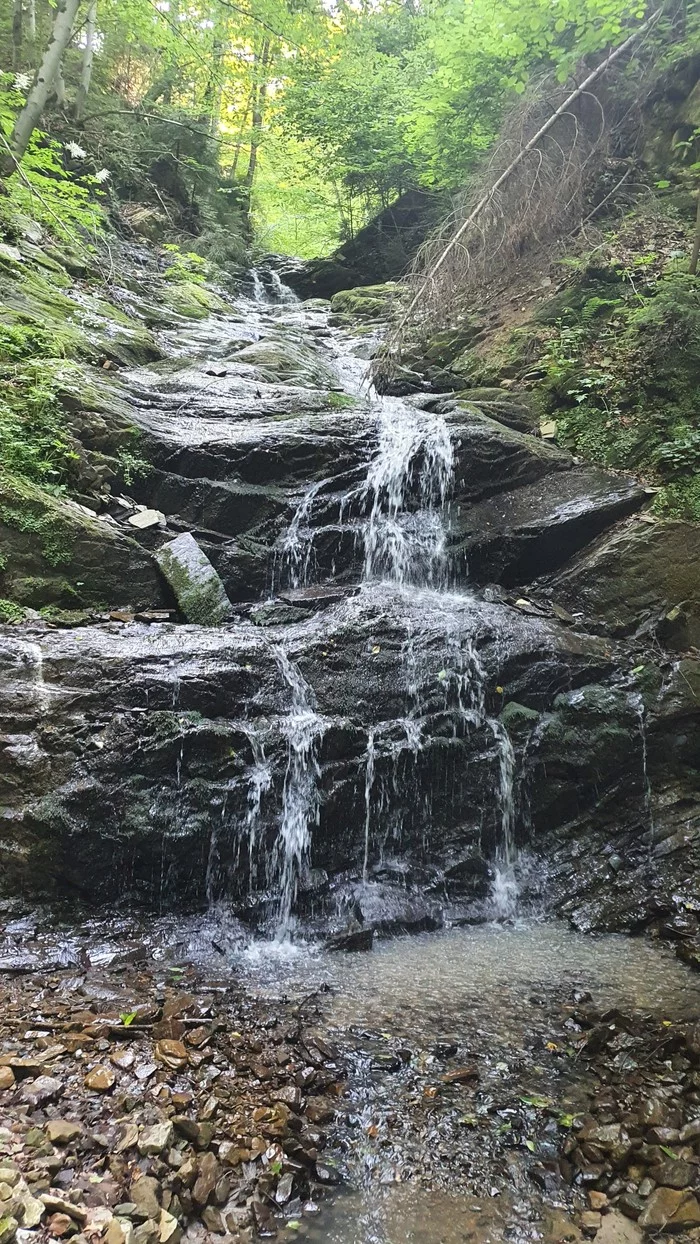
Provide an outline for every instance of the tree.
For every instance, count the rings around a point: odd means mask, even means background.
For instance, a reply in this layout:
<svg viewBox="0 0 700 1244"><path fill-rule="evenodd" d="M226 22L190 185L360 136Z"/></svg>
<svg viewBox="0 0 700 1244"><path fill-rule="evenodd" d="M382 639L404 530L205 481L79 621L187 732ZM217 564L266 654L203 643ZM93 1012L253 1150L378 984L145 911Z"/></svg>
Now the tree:
<svg viewBox="0 0 700 1244"><path fill-rule="evenodd" d="M10 177L17 169L34 130L41 116L60 69L62 58L71 37L79 6L79 0L57 0L57 7L50 38L40 66L36 74L26 102L17 118L7 146L7 152L0 161L0 175Z"/></svg>
<svg viewBox="0 0 700 1244"><path fill-rule="evenodd" d="M81 121L85 113L85 108L91 81L96 29L97 11L97 0L91 0L88 10L85 31L85 44L83 54L80 77L75 105L75 114L76 120Z"/></svg>

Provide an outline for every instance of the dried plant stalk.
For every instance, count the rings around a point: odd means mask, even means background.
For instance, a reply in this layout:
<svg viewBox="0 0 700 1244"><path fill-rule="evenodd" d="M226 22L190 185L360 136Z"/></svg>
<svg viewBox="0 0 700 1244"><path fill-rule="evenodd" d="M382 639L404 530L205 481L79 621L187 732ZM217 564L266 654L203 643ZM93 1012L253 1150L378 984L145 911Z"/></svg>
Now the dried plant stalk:
<svg viewBox="0 0 700 1244"><path fill-rule="evenodd" d="M458 304L500 273L515 267L527 252L582 223L587 191L609 154L611 132L602 91L590 89L656 22L662 10L656 10L633 34L603 59L574 90L543 82L525 97L504 124L499 142L471 190L448 221L421 249L407 282L412 294L408 305L375 360L372 376L380 385L390 379L399 365L406 337L426 334L449 322Z"/></svg>

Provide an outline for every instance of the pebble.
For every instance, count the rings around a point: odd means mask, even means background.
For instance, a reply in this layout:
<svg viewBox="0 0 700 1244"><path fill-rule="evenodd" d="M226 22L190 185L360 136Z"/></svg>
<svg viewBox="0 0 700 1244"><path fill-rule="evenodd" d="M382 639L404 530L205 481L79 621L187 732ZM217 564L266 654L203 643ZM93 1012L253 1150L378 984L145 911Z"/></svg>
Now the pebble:
<svg viewBox="0 0 700 1244"><path fill-rule="evenodd" d="M164 1039L157 1042L154 1052L156 1060L173 1070L180 1070L187 1064L188 1058L188 1054L186 1048L180 1041Z"/></svg>
<svg viewBox="0 0 700 1244"><path fill-rule="evenodd" d="M142 1176L138 1179L133 1181L130 1187L131 1200L135 1207L134 1213L145 1219L157 1220L160 1216L161 1208L159 1200L160 1186L158 1180L150 1176Z"/></svg>
<svg viewBox="0 0 700 1244"><path fill-rule="evenodd" d="M683 1143L700 1137L700 1118L688 1122L680 1131L678 1139Z"/></svg>
<svg viewBox="0 0 700 1244"><path fill-rule="evenodd" d="M0 1091L10 1089L14 1087L16 1083L16 1080L14 1072L10 1066L0 1066Z"/></svg>
<svg viewBox="0 0 700 1244"><path fill-rule="evenodd" d="M144 1156L159 1154L170 1148L174 1139L174 1128L172 1122L165 1122L144 1129L138 1139L138 1150Z"/></svg>
<svg viewBox="0 0 700 1244"><path fill-rule="evenodd" d="M81 1135L83 1130L82 1125L74 1121L63 1119L57 1119L47 1121L44 1129L48 1139L53 1144L57 1144L62 1145L67 1144Z"/></svg>
<svg viewBox="0 0 700 1244"><path fill-rule="evenodd" d="M104 1093L110 1091L114 1086L116 1082L116 1073L109 1067L101 1065L96 1065L87 1074L84 1081L85 1087L92 1091Z"/></svg>
<svg viewBox="0 0 700 1244"><path fill-rule="evenodd" d="M663 1187L659 1187L651 1195L638 1220L640 1226L646 1229L672 1231L683 1230L700 1226L700 1205L692 1192Z"/></svg>
<svg viewBox="0 0 700 1244"><path fill-rule="evenodd" d="M22 1100L28 1105L34 1108L39 1108L57 1099L63 1092L63 1085L61 1081L52 1077L41 1075L35 1079L26 1081L22 1084L20 1091Z"/></svg>

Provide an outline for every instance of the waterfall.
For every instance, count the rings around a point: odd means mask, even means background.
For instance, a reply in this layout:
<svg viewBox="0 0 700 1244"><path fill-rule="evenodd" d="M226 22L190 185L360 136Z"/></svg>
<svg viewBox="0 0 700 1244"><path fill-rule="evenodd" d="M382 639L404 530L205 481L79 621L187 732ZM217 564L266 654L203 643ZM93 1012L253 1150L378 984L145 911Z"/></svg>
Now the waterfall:
<svg viewBox="0 0 700 1244"><path fill-rule="evenodd" d="M518 890L514 867L516 860L516 852L514 840L514 797L515 753L509 736L503 725L495 719L489 717L488 722L497 745L499 770L498 799L500 814L500 836L496 847L494 875L491 892L493 913L496 919L509 919L514 916L517 905Z"/></svg>
<svg viewBox="0 0 700 1244"><path fill-rule="evenodd" d="M653 833L654 827L654 822L652 800L652 789L648 766L648 749L646 713L643 697L638 691L629 696L629 700L638 718L638 726L641 744L642 775L644 792L644 801L648 830Z"/></svg>
<svg viewBox="0 0 700 1244"><path fill-rule="evenodd" d="M292 913L300 878L308 864L312 826L318 822L319 806L317 746L325 730L325 721L316 711L313 691L282 648L274 648L273 654L286 684L291 692L290 710L284 721L287 746L287 760L280 827L273 854L273 871L279 895L276 924L278 939L283 940L289 936L293 928Z"/></svg>
<svg viewBox="0 0 700 1244"><path fill-rule="evenodd" d="M265 287L259 273L256 269L251 269L250 274L253 290L253 300L257 303L264 303L268 301L267 294Z"/></svg>
<svg viewBox="0 0 700 1244"><path fill-rule="evenodd" d="M289 587L296 589L307 585L313 560L313 530L309 524L310 517L317 494L330 481L322 479L309 487L301 499L290 524L276 549L272 576L274 588Z"/></svg>
<svg viewBox="0 0 700 1244"><path fill-rule="evenodd" d="M273 269L270 273L271 292L274 300L282 304L292 305L299 302L298 298L291 288L282 281L277 271Z"/></svg>
<svg viewBox="0 0 700 1244"><path fill-rule="evenodd" d="M338 521L354 530L361 560L360 603L384 591L391 608L405 613L407 630L400 665L407 696L407 717L370 725L360 775L364 772L364 839L360 874L366 883L374 851L383 852L388 839L401 840L404 809L423 820L426 846L431 822L431 791L420 788L420 757L425 745L424 717L431 712L437 678L454 743L481 729L493 739L494 858L490 908L496 918L512 918L517 902L514 808L515 755L506 728L486 710L488 677L481 664L468 613L469 597L449 592L446 551L447 513L454 472L454 450L445 416L417 408L408 401L369 394L368 413L377 438L362 482L343 493ZM287 760L280 824L272 859L270 880L278 891L277 936L287 937L293 929L293 912L299 881L308 865L313 825L318 823L320 807L318 745L326 725L317 712L312 690L280 647L273 654L292 697L289 713L283 723ZM272 572L273 588L307 586L315 572L314 541L314 508L321 491L333 486L332 478L315 481L302 496L275 551ZM339 369L356 394L362 383L356 359L342 357Z"/></svg>
<svg viewBox="0 0 700 1244"><path fill-rule="evenodd" d="M453 451L448 429L444 417L415 409L399 399L383 398L378 401L378 448L370 463L362 492L371 512L364 529L364 580L386 579L400 585L443 586L445 579L445 531L443 513L452 479Z"/></svg>

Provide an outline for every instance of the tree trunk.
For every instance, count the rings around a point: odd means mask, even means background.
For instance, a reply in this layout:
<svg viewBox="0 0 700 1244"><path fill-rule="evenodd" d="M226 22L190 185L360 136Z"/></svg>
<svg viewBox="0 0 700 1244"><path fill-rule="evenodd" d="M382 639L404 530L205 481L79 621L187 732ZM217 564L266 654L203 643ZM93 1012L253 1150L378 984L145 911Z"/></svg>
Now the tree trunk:
<svg viewBox="0 0 700 1244"><path fill-rule="evenodd" d="M0 176L9 177L15 172L26 150L33 132L40 118L50 92L54 85L64 52L70 40L80 0L58 0L57 8L50 40L25 105L16 120L9 142L10 151L0 160Z"/></svg>
<svg viewBox="0 0 700 1244"><path fill-rule="evenodd" d="M256 59L255 73L256 79L253 96L252 115L252 125L249 160L247 170L242 182L249 196L252 189L256 171L258 151L262 135L262 126L265 100L267 91L267 83L265 79L265 71L268 64L270 52L270 42L267 38L263 44L261 56Z"/></svg>
<svg viewBox="0 0 700 1244"><path fill-rule="evenodd" d="M12 27L12 69L16 71L21 67L22 59L23 25L23 7L22 0L14 0L13 6Z"/></svg>
<svg viewBox="0 0 700 1244"><path fill-rule="evenodd" d="M91 0L87 15L86 28L86 41L82 61L80 79L77 92L75 106L75 118L79 121L83 120L90 86L92 71L96 28L97 0Z"/></svg>
<svg viewBox="0 0 700 1244"><path fill-rule="evenodd" d="M203 103L208 119L209 134L216 135L219 126L222 100L221 74L226 47L221 37L217 37L214 42L210 66L210 75L205 88L203 99Z"/></svg>
<svg viewBox="0 0 700 1244"><path fill-rule="evenodd" d="M66 107L66 88L61 65L59 65L54 80L52 92L49 93L49 99L52 95L55 100L56 107L64 111Z"/></svg>
<svg viewBox="0 0 700 1244"><path fill-rule="evenodd" d="M36 0L29 0L28 7L28 31L30 42L34 45L36 38Z"/></svg>
<svg viewBox="0 0 700 1244"><path fill-rule="evenodd" d="M691 275L697 276L698 272L698 266L700 259L700 186L698 189L698 197L695 234L693 248L691 256L689 271Z"/></svg>

